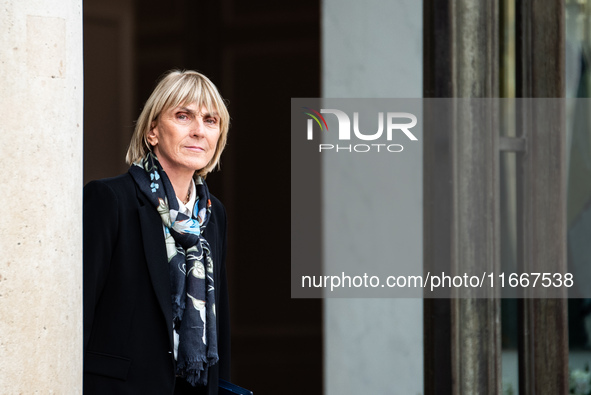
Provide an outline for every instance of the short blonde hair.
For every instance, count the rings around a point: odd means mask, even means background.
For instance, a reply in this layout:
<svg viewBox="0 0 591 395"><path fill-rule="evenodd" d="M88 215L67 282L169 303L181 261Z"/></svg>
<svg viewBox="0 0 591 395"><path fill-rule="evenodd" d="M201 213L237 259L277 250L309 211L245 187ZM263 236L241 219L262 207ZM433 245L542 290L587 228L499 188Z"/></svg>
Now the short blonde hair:
<svg viewBox="0 0 591 395"><path fill-rule="evenodd" d="M137 121L126 156L126 162L130 165L143 159L152 148L147 139L148 133L151 129L153 122L157 121L159 115L171 108L196 103L199 108L204 107L210 112L217 112L220 118L220 134L214 155L209 163L202 169L197 170L195 175L204 177L218 165L219 169L220 156L226 144L230 118L226 105L214 84L204 75L192 70L171 70L164 75L148 99Z"/></svg>

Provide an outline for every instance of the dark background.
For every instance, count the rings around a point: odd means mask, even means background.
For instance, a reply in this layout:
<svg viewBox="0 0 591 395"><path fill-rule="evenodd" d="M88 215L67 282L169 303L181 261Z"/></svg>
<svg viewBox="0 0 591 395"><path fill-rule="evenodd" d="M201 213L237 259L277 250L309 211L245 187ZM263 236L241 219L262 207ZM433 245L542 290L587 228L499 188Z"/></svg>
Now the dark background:
<svg viewBox="0 0 591 395"><path fill-rule="evenodd" d="M291 300L290 295L290 97L320 97L320 5L318 0L302 0L295 2L225 0L217 2L178 0L164 2L151 0L141 1L126 0L114 1L84 0L85 113L84 118L84 181L117 175L127 170L124 157L133 128L133 123L160 76L171 68L194 69L207 75L217 86L227 102L232 119L227 147L222 157L222 171L212 173L207 179L210 190L226 205L229 221L229 238L228 265L232 326L232 381L259 394L275 394L279 385L283 394L322 394L322 320L320 300Z"/></svg>

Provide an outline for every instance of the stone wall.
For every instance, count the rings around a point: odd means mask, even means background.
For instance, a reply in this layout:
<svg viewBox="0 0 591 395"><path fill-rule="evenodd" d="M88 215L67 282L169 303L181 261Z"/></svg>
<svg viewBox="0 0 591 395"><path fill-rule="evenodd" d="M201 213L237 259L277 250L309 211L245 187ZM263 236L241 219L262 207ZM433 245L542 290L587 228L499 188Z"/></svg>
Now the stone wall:
<svg viewBox="0 0 591 395"><path fill-rule="evenodd" d="M82 0L3 0L0 15L0 102L0 165L2 169L0 218L0 394L32 393L81 394L82 374L82 122L83 98L82 51Z"/></svg>

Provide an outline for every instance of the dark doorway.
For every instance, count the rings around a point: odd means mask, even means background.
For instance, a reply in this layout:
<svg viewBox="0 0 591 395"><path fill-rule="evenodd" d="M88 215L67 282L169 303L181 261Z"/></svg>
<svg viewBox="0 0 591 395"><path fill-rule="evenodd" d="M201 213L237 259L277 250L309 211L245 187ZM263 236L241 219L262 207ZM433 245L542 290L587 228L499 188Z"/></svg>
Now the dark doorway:
<svg viewBox="0 0 591 395"><path fill-rule="evenodd" d="M320 4L318 0L304 0L296 2L277 2L266 0L247 2L228 0L216 2L177 0L162 2L147 0L141 2L84 0L85 104L84 182L125 172L124 155L133 127L133 122L160 75L171 68L195 69L209 76L227 99L232 120L227 148L222 157L222 171L213 173L207 179L210 189L227 207L229 222L228 268L232 314L232 380L261 394L275 394L280 387L282 394L322 394L322 308L320 300L291 300L290 291L290 97L320 97Z"/></svg>

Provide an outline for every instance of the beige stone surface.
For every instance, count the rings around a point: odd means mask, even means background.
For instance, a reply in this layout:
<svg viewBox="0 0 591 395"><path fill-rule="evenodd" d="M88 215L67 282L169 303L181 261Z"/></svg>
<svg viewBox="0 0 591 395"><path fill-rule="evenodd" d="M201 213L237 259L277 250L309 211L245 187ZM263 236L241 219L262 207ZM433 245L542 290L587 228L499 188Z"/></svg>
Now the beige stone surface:
<svg viewBox="0 0 591 395"><path fill-rule="evenodd" d="M396 275L401 266L414 262L422 262L422 153L398 167L380 165L345 154L345 161L341 154L324 156L322 164L323 246L323 261L325 274L337 274L354 256L356 266L372 259L390 270L387 262L392 262L391 274ZM378 0L356 1L322 0L322 96L330 98L409 98L422 96L422 2L415 0L382 1ZM326 298L323 305L324 341L324 395L373 394L394 394L415 395L423 393L423 299ZM382 196L396 196L392 201Z"/></svg>
<svg viewBox="0 0 591 395"><path fill-rule="evenodd" d="M0 17L0 191L0 394L76 394L82 392L82 107L83 102L82 57L82 0L2 0Z"/></svg>

